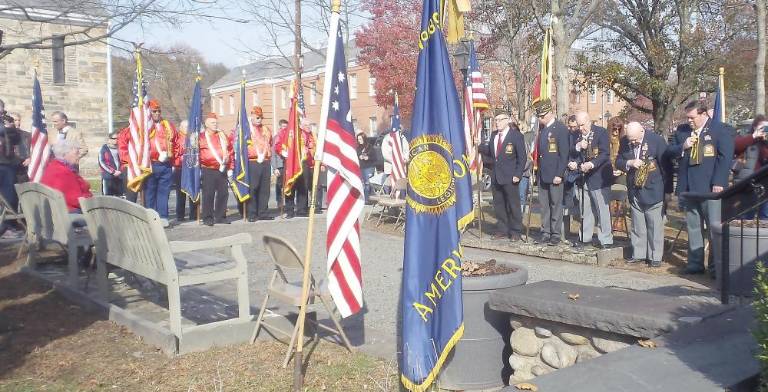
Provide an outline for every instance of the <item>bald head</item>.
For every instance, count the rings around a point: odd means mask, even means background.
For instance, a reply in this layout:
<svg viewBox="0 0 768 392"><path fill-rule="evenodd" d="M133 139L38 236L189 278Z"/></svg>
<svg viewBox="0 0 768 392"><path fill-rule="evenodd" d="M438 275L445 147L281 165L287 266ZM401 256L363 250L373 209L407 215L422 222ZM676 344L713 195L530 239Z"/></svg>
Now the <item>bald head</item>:
<svg viewBox="0 0 768 392"><path fill-rule="evenodd" d="M629 122L625 127L626 137L630 143L640 143L643 139L645 131L641 124L637 122Z"/></svg>
<svg viewBox="0 0 768 392"><path fill-rule="evenodd" d="M582 135L587 135L591 129L591 121L590 117L588 113L584 111L580 111L575 114L577 126Z"/></svg>

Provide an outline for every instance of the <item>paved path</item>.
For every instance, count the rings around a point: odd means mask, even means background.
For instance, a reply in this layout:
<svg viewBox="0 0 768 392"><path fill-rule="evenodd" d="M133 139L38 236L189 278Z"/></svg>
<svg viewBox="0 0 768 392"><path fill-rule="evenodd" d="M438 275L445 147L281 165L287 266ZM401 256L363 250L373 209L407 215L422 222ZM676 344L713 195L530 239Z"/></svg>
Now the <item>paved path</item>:
<svg viewBox="0 0 768 392"><path fill-rule="evenodd" d="M364 228L361 235L362 245L365 312L361 315L351 317L344 322L354 344L364 351L379 356L392 359L396 349L397 311L402 269L403 237L379 233ZM465 248L465 258L471 260L485 260L493 258L499 261L514 263L528 269L530 282L545 280L554 280L589 285L647 291L666 295L694 297L698 300L715 302L714 292L702 285L676 276L652 275L633 271L589 265L582 265L486 250ZM252 304L257 307L263 298L264 292L271 269L271 264L261 242L261 235L268 233L286 238L296 247L303 257L307 233L308 218L296 218L288 220L262 221L252 223L234 222L228 225L201 226L196 223L183 223L167 231L170 240L192 240L213 238L243 232L252 233L255 243L246 248L246 255L250 263L249 270L251 281ZM322 279L326 267L325 254L325 213L316 217L312 245L312 270L317 278Z"/></svg>

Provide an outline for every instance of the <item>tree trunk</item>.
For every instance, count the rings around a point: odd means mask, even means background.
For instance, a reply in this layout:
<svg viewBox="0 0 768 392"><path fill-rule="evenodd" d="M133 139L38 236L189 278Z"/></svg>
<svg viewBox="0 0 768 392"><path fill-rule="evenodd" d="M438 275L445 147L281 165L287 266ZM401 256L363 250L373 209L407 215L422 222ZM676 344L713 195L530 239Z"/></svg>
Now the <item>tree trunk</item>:
<svg viewBox="0 0 768 392"><path fill-rule="evenodd" d="M558 116L558 120L561 114L569 113L569 88L568 65L570 44L566 30L565 15L559 0L551 0L551 10L552 16L551 23L553 38L553 48L554 52L553 61L553 78L555 97L555 110Z"/></svg>
<svg viewBox="0 0 768 392"><path fill-rule="evenodd" d="M654 99L652 102L652 116L653 116L655 132L661 135L666 139L670 133L670 127L672 120L672 116L674 112L672 105L659 99L658 100Z"/></svg>
<svg viewBox="0 0 768 392"><path fill-rule="evenodd" d="M756 94L754 114L765 114L765 77L766 55L766 0L756 0L757 35L758 46L757 55L755 62L756 71L755 76L755 94Z"/></svg>

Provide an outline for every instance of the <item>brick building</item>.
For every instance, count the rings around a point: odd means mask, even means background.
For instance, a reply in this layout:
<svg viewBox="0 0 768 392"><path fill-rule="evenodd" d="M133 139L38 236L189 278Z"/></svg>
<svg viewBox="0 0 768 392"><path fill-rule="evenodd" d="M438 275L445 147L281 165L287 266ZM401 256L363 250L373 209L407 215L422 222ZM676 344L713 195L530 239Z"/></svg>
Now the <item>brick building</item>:
<svg viewBox="0 0 768 392"><path fill-rule="evenodd" d="M108 86L108 46L103 42L65 46L66 41L78 38L70 36L56 36L60 34L68 34L94 22L86 15L67 14L62 16L46 7L44 1L29 0L25 10L31 19L48 20L56 15L55 22L31 22L17 10L0 9L0 28L4 45L50 37L56 37L41 43L47 46L52 44L53 49L16 49L0 61L0 98L5 102L7 111L20 113L22 117L22 128L28 131L31 126L31 104L33 72L37 65L45 109L49 119L52 111L64 111L73 125L83 131L90 151L80 164L84 176L94 176L98 174L97 156L98 148L103 144L108 132ZM90 34L102 34L106 27L97 26ZM25 1L17 0L15 4L24 6Z"/></svg>
<svg viewBox="0 0 768 392"><path fill-rule="evenodd" d="M212 84L209 90L211 97L211 111L219 115L219 126L223 129L231 129L235 126L240 103L239 89L243 70L245 70L246 90L246 104L248 108L257 105L263 108L265 123L275 131L278 127L278 120L288 118L291 83L294 77L293 69L289 60L281 57L268 59L234 68L226 75ZM380 107L375 103L375 79L371 77L367 67L357 63L358 49L352 40L346 52L352 114L354 127L371 136L379 134L389 128L392 109ZM304 87L305 107L313 129L317 129L322 101L325 59L317 53L310 52L303 54L303 64L302 83Z"/></svg>

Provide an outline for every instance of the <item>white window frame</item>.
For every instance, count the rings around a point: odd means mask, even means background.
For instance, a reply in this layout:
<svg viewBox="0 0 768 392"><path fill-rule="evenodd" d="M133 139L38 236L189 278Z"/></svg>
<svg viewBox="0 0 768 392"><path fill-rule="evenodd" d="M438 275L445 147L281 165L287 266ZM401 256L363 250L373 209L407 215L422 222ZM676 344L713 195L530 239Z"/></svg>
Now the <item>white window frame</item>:
<svg viewBox="0 0 768 392"><path fill-rule="evenodd" d="M315 82L311 82L310 85L310 105L316 105L317 99L317 83Z"/></svg>
<svg viewBox="0 0 768 392"><path fill-rule="evenodd" d="M595 85L591 85L589 88L589 102L593 104L597 103L597 89Z"/></svg>
<svg viewBox="0 0 768 392"><path fill-rule="evenodd" d="M369 76L368 80L369 94L370 97L374 97L376 94L375 86L376 78L374 77Z"/></svg>
<svg viewBox="0 0 768 392"><path fill-rule="evenodd" d="M356 99L357 97L358 92L357 87L357 75L355 74L349 74L348 78L349 82L350 94L350 99Z"/></svg>
<svg viewBox="0 0 768 392"><path fill-rule="evenodd" d="M378 130L378 125L377 118L376 116L373 116L369 117L369 134L371 135L375 135L377 130Z"/></svg>
<svg viewBox="0 0 768 392"><path fill-rule="evenodd" d="M229 98L229 113L230 115L234 115L235 113L235 100L234 95L230 95Z"/></svg>
<svg viewBox="0 0 768 392"><path fill-rule="evenodd" d="M280 90L281 98L280 103L281 101L281 109L287 109L287 88L285 87L281 87Z"/></svg>
<svg viewBox="0 0 768 392"><path fill-rule="evenodd" d="M259 95L257 90L253 90L252 93L252 100L253 106L258 106L259 104Z"/></svg>
<svg viewBox="0 0 768 392"><path fill-rule="evenodd" d="M224 115L224 97L220 96L218 97L219 107L219 111L218 109L219 115Z"/></svg>
<svg viewBox="0 0 768 392"><path fill-rule="evenodd" d="M609 104L613 104L614 102L614 94L612 90L608 90L605 92L606 96L606 103Z"/></svg>

